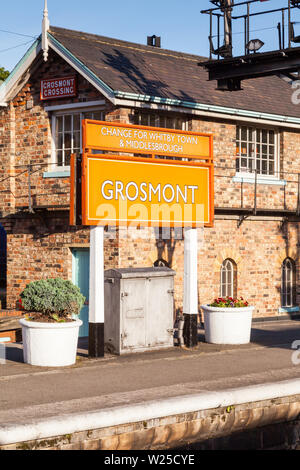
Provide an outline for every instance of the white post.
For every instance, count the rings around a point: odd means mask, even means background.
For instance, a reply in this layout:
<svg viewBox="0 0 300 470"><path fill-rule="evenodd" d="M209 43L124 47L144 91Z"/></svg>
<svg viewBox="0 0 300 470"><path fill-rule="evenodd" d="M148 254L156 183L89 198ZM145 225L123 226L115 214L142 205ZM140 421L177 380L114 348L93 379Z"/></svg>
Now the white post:
<svg viewBox="0 0 300 470"><path fill-rule="evenodd" d="M197 331L198 301L198 252L197 248L198 242L198 237L197 228L185 228L184 235L184 283L183 306L183 312L185 317L184 338L186 347L192 347L196 346L198 342Z"/></svg>
<svg viewBox="0 0 300 470"><path fill-rule="evenodd" d="M94 227L90 227L90 275L89 298L89 357L104 357L104 227L100 226L96 226Z"/></svg>
<svg viewBox="0 0 300 470"><path fill-rule="evenodd" d="M42 26L42 46L44 61L46 62L48 58L49 45L48 40L48 33L50 26L50 24L48 14L47 0L45 0L44 7L43 17Z"/></svg>

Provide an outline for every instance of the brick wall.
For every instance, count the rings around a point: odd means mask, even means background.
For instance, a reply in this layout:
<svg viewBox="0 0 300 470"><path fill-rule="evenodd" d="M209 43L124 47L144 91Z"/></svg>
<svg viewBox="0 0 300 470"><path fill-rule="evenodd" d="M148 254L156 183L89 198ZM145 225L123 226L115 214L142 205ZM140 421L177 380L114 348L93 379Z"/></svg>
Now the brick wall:
<svg viewBox="0 0 300 470"><path fill-rule="evenodd" d="M72 271L72 248L89 246L89 228L70 227L68 223L69 178L43 178L43 171L50 171L51 132L49 115L44 109L49 102L41 103L39 97L39 84L41 79L75 74L74 70L52 51L47 63L42 64L20 91L8 108L0 110L0 222L7 230L8 255L7 264L7 306L15 309L20 293L28 282L42 278L58 276L71 279ZM236 219L233 215L230 219L217 219L213 228L199 229L199 305L209 301L220 293L220 267L225 258L232 258L238 266L238 294L248 298L256 307L255 316L277 316L280 303L281 262L287 256L291 256L298 263L299 223L287 223L282 228L281 220L272 219L264 220L245 220L239 228ZM184 237L168 240L156 239L154 230L135 230L130 234L126 231L118 231L115 238L107 234L105 244L105 267L133 267L152 266L156 260L162 258L176 271L175 284L176 309L182 307ZM187 117L189 130L214 133L215 187L215 203L217 207L241 207L241 185L231 180L235 174L236 122ZM259 185L257 192L257 206L281 209L285 200L286 208L295 209L297 201L297 173L300 169L299 149L300 139L299 132L285 130L280 135L282 177L288 180L287 186ZM105 98L83 78L78 76L78 97L74 99L52 100L50 105L101 100ZM115 109L105 100L106 120L127 123L133 122L133 109ZM31 178L31 195L34 206L41 207L62 206L60 211L37 211L33 214L28 214L28 178L27 167L30 163L34 166ZM254 184L243 184L243 202L245 207L254 207Z"/></svg>

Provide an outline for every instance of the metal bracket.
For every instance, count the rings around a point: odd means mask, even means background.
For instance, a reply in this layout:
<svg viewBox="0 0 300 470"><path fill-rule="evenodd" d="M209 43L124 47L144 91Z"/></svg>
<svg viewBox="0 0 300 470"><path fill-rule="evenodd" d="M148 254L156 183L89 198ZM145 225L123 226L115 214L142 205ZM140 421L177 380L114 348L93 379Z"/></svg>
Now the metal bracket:
<svg viewBox="0 0 300 470"><path fill-rule="evenodd" d="M280 231L283 231L285 226L288 221L287 218L283 218L281 222L280 223Z"/></svg>
<svg viewBox="0 0 300 470"><path fill-rule="evenodd" d="M28 166L28 209L29 213L34 213L34 211L32 206L32 202L31 185L31 178L32 166L30 163Z"/></svg>
<svg viewBox="0 0 300 470"><path fill-rule="evenodd" d="M250 215L241 215L240 214L239 219L237 223L237 226L238 228L242 225L243 221L247 219L249 216Z"/></svg>

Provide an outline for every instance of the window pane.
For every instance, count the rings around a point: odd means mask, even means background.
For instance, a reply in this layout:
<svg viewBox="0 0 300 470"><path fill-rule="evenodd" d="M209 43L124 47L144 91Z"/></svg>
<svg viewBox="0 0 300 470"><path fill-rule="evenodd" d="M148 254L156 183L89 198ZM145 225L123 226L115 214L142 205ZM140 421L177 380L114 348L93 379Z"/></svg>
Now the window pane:
<svg viewBox="0 0 300 470"><path fill-rule="evenodd" d="M80 118L80 114L74 114L73 119L73 131L80 131L81 122Z"/></svg>
<svg viewBox="0 0 300 470"><path fill-rule="evenodd" d="M71 149L72 147L71 142L72 134L70 133L65 133L64 136L64 148L67 149Z"/></svg>
<svg viewBox="0 0 300 470"><path fill-rule="evenodd" d="M65 115L64 118L64 132L72 131L71 130L72 120L72 116L70 115Z"/></svg>
<svg viewBox="0 0 300 470"><path fill-rule="evenodd" d="M294 287L294 270L294 266L293 262L289 259L287 259L283 262L282 269L282 306L285 307L289 307L293 306L294 301L293 297Z"/></svg>
<svg viewBox="0 0 300 470"><path fill-rule="evenodd" d="M264 143L268 143L268 131L266 130L262 130L262 142Z"/></svg>
<svg viewBox="0 0 300 470"><path fill-rule="evenodd" d="M74 138L73 143L74 149L80 149L80 132L75 132L74 134Z"/></svg>
<svg viewBox="0 0 300 470"><path fill-rule="evenodd" d="M183 128L183 120L179 118L176 118L175 123L175 129L182 130Z"/></svg>
<svg viewBox="0 0 300 470"><path fill-rule="evenodd" d="M57 150L57 164L58 166L62 166L63 165L62 152L60 149L58 152Z"/></svg>
<svg viewBox="0 0 300 470"><path fill-rule="evenodd" d="M63 118L62 116L58 116L56 119L56 135L60 132L62 132L62 124Z"/></svg>
<svg viewBox="0 0 300 470"><path fill-rule="evenodd" d="M149 125L148 122L148 115L144 114L142 114L141 117L140 124L144 126L148 126Z"/></svg>
<svg viewBox="0 0 300 470"><path fill-rule="evenodd" d="M63 147L63 134L60 133L56 138L56 148L57 150L61 150Z"/></svg>
<svg viewBox="0 0 300 470"><path fill-rule="evenodd" d="M151 126L160 127L164 128L165 126L164 124L165 118L157 115L154 118L153 125L152 123L150 124Z"/></svg>
<svg viewBox="0 0 300 470"><path fill-rule="evenodd" d="M242 141L246 141L248 140L247 137L247 129L246 127L242 127L241 130L241 139Z"/></svg>
<svg viewBox="0 0 300 470"><path fill-rule="evenodd" d="M93 119L96 120L103 121L103 112L101 111L97 112L95 112L94 115Z"/></svg>
<svg viewBox="0 0 300 470"><path fill-rule="evenodd" d="M91 112L85 112L84 115L84 119L93 119L93 113Z"/></svg>
<svg viewBox="0 0 300 470"><path fill-rule="evenodd" d="M255 140L255 130L253 128L249 128L248 132L248 136L249 142L254 142Z"/></svg>
<svg viewBox="0 0 300 470"><path fill-rule="evenodd" d="M174 129L174 120L171 118L167 118L166 121L166 127L172 129Z"/></svg>
<svg viewBox="0 0 300 470"><path fill-rule="evenodd" d="M259 144L262 140L261 139L261 129L256 129L256 140Z"/></svg>
<svg viewBox="0 0 300 470"><path fill-rule="evenodd" d="M64 164L65 166L69 166L70 164L71 150L67 150L66 152L65 150L65 160Z"/></svg>
<svg viewBox="0 0 300 470"><path fill-rule="evenodd" d="M262 174L267 174L268 172L268 162L265 160L263 160L262 163Z"/></svg>

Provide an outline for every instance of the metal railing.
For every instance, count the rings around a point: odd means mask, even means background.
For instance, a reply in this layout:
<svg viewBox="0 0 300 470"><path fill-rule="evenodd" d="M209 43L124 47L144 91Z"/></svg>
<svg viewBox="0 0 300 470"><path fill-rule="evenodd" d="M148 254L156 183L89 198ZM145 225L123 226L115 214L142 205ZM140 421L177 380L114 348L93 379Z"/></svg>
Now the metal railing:
<svg viewBox="0 0 300 470"><path fill-rule="evenodd" d="M250 39L250 26L252 18L259 17L276 13L280 13L280 21L272 27L256 29L254 31L262 31L265 29L272 29L277 30L278 38L279 50L284 50L286 47L291 48L293 43L300 43L300 37L295 37L294 28L295 23L292 18L292 11L296 9L300 9L300 0L285 0L285 5L281 7L260 11L251 11L251 5L261 3L261 0L249 0L237 2L233 0L220 0L211 2L216 6L212 8L200 11L201 13L209 15L210 19L209 47L210 49L210 60L214 54L220 59L220 57L232 57L233 45L233 35L235 34L232 29L232 22L238 20L243 20L243 30L238 34L244 34L244 55L249 55L251 51L248 46ZM233 15L237 8L245 8L245 13ZM214 48L213 41L216 37L217 43L216 49ZM223 23L225 32L221 32L221 20ZM216 34L212 34L214 29L216 29ZM220 45L223 37L224 44Z"/></svg>

